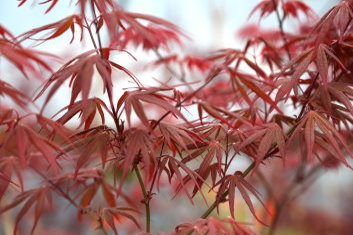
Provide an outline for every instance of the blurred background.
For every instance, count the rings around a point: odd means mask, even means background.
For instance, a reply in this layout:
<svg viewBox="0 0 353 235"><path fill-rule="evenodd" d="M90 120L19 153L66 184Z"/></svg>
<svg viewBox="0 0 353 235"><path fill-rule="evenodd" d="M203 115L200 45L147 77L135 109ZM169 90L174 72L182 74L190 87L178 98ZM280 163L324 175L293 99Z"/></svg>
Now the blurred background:
<svg viewBox="0 0 353 235"><path fill-rule="evenodd" d="M244 42L237 36L237 32L246 25L258 23L258 15L254 14L249 20L248 16L251 11L260 1L256 0L151 0L124 0L118 2L125 10L154 15L170 21L179 26L190 39L185 45L185 51L195 54L204 54L209 51L225 48L231 48L240 49ZM299 235L310 234L344 235L353 234L353 207L351 203L353 199L353 176L352 171L343 167L335 169L318 169L313 175L311 180L302 188L298 189L298 193L293 192L293 198L286 198L283 203L286 208L279 219L277 234ZM75 7L68 0L59 1L55 9L48 14L44 14L47 5L33 6L33 1L28 0L21 8L17 7L18 2L14 0L0 0L0 24L9 29L15 36L33 28L57 21L75 12ZM177 197L172 200L173 192L163 189L153 200L152 223L154 232L160 231L167 232L172 231L175 225L182 222L197 218L206 208L201 198L197 198L194 206L184 199ZM281 164L274 161L262 168L260 173L251 177L254 185L261 185L260 192L265 195L271 193L280 199L283 192L275 188L275 184L282 184L285 180L282 173L276 175L276 172L283 171ZM88 40L84 42L84 47L79 43L74 43L68 46L67 42L71 40L71 35L64 35L66 37L40 45L36 49L50 52L65 57L72 57L85 48L93 48ZM266 234L266 229L258 225L244 203L239 199L236 206L236 216L239 221L255 223L254 229L262 234ZM338 1L330 0L310 0L306 2L320 17ZM68 100L63 98L68 90L63 89L59 95L61 99L55 99L47 112L49 116L67 104ZM1 63L0 72L0 77L6 79L16 79L20 74L13 74L13 68L0 59ZM278 25L275 16L271 15L261 23L261 27L268 28L274 28ZM285 25L285 29L291 31L296 29L296 21L290 21ZM220 209L220 218L229 216L226 203ZM135 51L134 54L140 60L148 59L148 55ZM19 79L18 86L25 88L28 84L23 79ZM159 77L158 71L153 71L152 74L140 76ZM210 192L208 200L212 202L214 195ZM271 200L266 200L267 205L271 208ZM257 213L264 214L260 206ZM39 82L30 86L39 86ZM63 218L61 223L68 223ZM49 220L48 223L54 223L58 222ZM29 42L26 46L32 46ZM218 216L215 212L212 216Z"/></svg>

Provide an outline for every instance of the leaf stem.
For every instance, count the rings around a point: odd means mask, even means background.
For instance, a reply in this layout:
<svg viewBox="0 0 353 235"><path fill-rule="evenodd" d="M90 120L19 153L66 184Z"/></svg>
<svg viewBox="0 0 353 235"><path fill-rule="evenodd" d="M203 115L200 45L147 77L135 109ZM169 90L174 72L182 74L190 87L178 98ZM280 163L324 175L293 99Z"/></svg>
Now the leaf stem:
<svg viewBox="0 0 353 235"><path fill-rule="evenodd" d="M151 223L150 214L150 205L149 203L151 198L150 197L149 192L146 191L146 188L143 181L139 168L135 164L134 169L135 173L138 179L142 192L144 197L143 202L145 204L146 218L146 232L149 233L150 231L150 221Z"/></svg>

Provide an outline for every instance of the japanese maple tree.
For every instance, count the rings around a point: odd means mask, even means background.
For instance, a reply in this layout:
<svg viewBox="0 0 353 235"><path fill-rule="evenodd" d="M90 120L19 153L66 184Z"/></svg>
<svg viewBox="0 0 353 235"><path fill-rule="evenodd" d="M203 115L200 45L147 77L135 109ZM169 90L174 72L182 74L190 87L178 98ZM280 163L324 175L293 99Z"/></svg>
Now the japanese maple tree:
<svg viewBox="0 0 353 235"><path fill-rule="evenodd" d="M80 226L106 233L156 233L152 220L154 200L162 187L170 188L175 196L188 198L186 203L194 204L195 197L203 198L208 209L198 217L169 229L171 234L257 234L256 230L274 234L284 207L312 183L313 176L323 168L334 169L341 165L351 169L353 113L353 84L352 80L353 60L353 0L341 0L320 18L305 2L294 0L262 0L249 15L253 18L259 17L259 25L245 25L238 35L246 41L244 48L227 48L200 55L188 54L183 46L189 39L177 25L155 16L127 11L114 0L78 0L70 4L78 10L75 14L16 36L0 24L0 56L20 72L23 78L43 85L31 91L21 89L16 85L19 81L0 76L0 213L14 215L13 234L38 234L38 224L44 223L44 215L54 216L60 203L76 211L66 215ZM66 44L91 42L92 48L74 55L69 60L34 47L69 34L73 37ZM154 68L164 69L165 74L149 81L143 80L119 58L123 54L136 64L135 50L143 50L150 55L143 70ZM255 221L240 221L236 219L238 200L244 201ZM50 14L61 0L32 1L20 0L18 6L43 4L47 7L45 13ZM70 87L68 103L63 107L55 107L52 102L63 87ZM279 23L276 29L262 29L261 20L273 14ZM230 217L210 217L211 213L219 210L221 204L228 204ZM283 182L266 180L264 169L272 169ZM248 159L249 165L242 171L235 169L240 157ZM287 21L295 22L298 28L287 32L284 26ZM103 96L97 95L94 89L97 83L102 84ZM57 109L54 116L44 115L49 106ZM194 74L202 75L202 80L194 79ZM213 196L211 204L206 201L209 195ZM275 193L276 187L282 189L282 193ZM268 230L256 229L254 224ZM29 41L34 46L25 48Z"/></svg>

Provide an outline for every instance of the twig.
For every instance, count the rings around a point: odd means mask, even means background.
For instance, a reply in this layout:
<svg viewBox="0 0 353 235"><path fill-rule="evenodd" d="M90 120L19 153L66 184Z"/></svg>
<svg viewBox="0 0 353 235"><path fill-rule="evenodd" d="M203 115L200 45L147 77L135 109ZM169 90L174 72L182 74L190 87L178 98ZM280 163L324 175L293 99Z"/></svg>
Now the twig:
<svg viewBox="0 0 353 235"><path fill-rule="evenodd" d="M90 36L93 44L94 44L95 48L98 49L102 59L103 57L103 50L100 33L99 34L98 28L97 21L96 23L97 16L95 10L94 2L95 1L91 0L91 7L92 13L94 17L94 23L96 30L96 34L98 41L98 48L95 41L90 28L89 25L87 25ZM111 109L112 110L114 123L117 129L119 136L122 136L122 129L119 122L115 108L113 100L113 95L111 90L108 86L107 82L105 82L105 87L107 91L108 96ZM86 25L87 23L87 21L85 17Z"/></svg>
<svg viewBox="0 0 353 235"><path fill-rule="evenodd" d="M275 10L276 15L279 26L280 31L284 45L284 47L288 56L289 60L291 60L291 55L287 44L288 44L287 38L284 31L283 22L284 16L282 19L280 16L278 8L276 3L275 0L272 0L273 5Z"/></svg>
<svg viewBox="0 0 353 235"><path fill-rule="evenodd" d="M150 231L150 204L149 204L151 197L150 199L150 194L146 191L146 187L145 186L140 172L136 164L134 167L134 169L135 173L138 179L142 192L144 197L143 204L145 204L146 218L146 232L149 233Z"/></svg>

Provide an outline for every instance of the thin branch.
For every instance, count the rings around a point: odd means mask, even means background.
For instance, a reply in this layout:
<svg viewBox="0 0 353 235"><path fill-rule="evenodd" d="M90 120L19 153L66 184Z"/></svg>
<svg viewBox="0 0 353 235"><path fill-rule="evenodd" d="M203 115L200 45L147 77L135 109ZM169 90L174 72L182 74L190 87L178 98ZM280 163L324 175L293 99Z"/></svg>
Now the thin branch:
<svg viewBox="0 0 353 235"><path fill-rule="evenodd" d="M149 203L151 198L149 192L146 191L146 187L145 186L140 172L136 164L134 167L134 170L137 177L144 197L143 203L145 204L146 218L146 232L149 233L150 231L150 221L151 223L150 216L150 205Z"/></svg>
<svg viewBox="0 0 353 235"><path fill-rule="evenodd" d="M276 207L275 214L271 223L269 227L269 230L268 235L274 235L275 232L278 226L280 216L283 209L289 202L293 201L297 197L301 195L306 189L307 191L308 186L312 184L317 178L314 177L317 172L321 169L322 169L322 165L318 164L310 169L310 171L304 176L300 178L295 177L291 184L288 187L284 192L286 192L286 193L276 205ZM299 193L292 195L293 193L299 186L303 186L301 190L299 190Z"/></svg>
<svg viewBox="0 0 353 235"><path fill-rule="evenodd" d="M91 7L92 13L94 17L94 20L93 21L95 26L97 39L98 39L98 44L100 52L100 53L103 57L102 44L100 34L99 35L97 20L96 22L97 16L95 10L94 2L95 1L91 0Z"/></svg>
<svg viewBox="0 0 353 235"><path fill-rule="evenodd" d="M271 0L273 4L275 11L277 19L278 22L281 35L287 55L290 61L292 58L288 47L288 43L287 38L284 31L283 22L284 18L285 17L281 18L279 12L278 7L275 0Z"/></svg>
<svg viewBox="0 0 353 235"><path fill-rule="evenodd" d="M88 22L86 16L84 16L84 20L86 25L86 27L88 31L90 38L95 49L98 50L98 47L94 38L92 31Z"/></svg>
<svg viewBox="0 0 353 235"><path fill-rule="evenodd" d="M122 136L122 128L120 125L119 119L118 119L113 100L113 95L111 90L108 86L107 82L105 82L105 87L107 91L109 101L112 113L113 113L113 117L114 123L117 129L119 136ZM92 13L94 17L94 23L96 31L96 35L98 40L99 51L102 58L103 58L103 51L100 33L99 33L98 29L98 25L96 21L97 17L95 10L94 2L95 1L91 0L91 7ZM96 50L97 48L97 47L91 31L89 26L87 26L89 30L89 33L91 37L92 41L95 46ZM87 25L87 21L85 18L86 23Z"/></svg>

